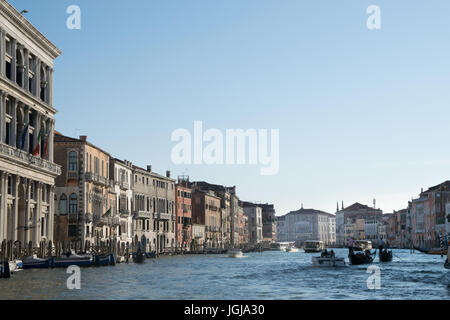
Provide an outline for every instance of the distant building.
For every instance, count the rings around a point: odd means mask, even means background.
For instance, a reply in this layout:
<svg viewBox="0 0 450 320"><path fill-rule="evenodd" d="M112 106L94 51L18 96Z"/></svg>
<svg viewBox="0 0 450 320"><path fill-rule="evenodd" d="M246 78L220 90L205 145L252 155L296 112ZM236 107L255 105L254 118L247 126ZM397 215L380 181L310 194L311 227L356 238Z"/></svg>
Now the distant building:
<svg viewBox="0 0 450 320"><path fill-rule="evenodd" d="M204 225L205 231L205 235L204 239L206 248L219 248L222 246L221 239L221 220L220 211L221 199L215 195L215 194L212 190L204 191L197 187L194 186L192 196L192 220L194 224Z"/></svg>
<svg viewBox="0 0 450 320"><path fill-rule="evenodd" d="M353 228L353 237L362 240L366 238L365 230L368 230L371 238L374 234L374 221L382 216L382 210L374 208L359 203L355 203L350 206L342 209L336 212L336 241L338 245L346 245L348 240L348 236L351 228ZM353 223L353 227L349 225Z"/></svg>
<svg viewBox="0 0 450 320"><path fill-rule="evenodd" d="M332 245L336 242L335 235L335 216L329 213L318 210L310 209L302 209L290 212L282 217L278 217L277 227L278 241L293 241L297 243L297 245L303 245L304 242L308 240L318 240L323 242L328 245Z"/></svg>
<svg viewBox="0 0 450 320"><path fill-rule="evenodd" d="M427 190L420 193L419 197L409 202L409 213L411 217L411 239L414 245L422 247L439 247L440 244L439 235L446 231L446 206L450 201L450 181L446 181L438 185L432 187Z"/></svg>
<svg viewBox="0 0 450 320"><path fill-rule="evenodd" d="M176 236L177 246L185 250L190 249L192 240L192 190L189 185L189 181L188 177L179 177L176 187Z"/></svg>
<svg viewBox="0 0 450 320"><path fill-rule="evenodd" d="M249 243L253 244L257 244L263 242L263 227L262 212L262 208L258 205L246 202L242 202L244 213L248 217Z"/></svg>

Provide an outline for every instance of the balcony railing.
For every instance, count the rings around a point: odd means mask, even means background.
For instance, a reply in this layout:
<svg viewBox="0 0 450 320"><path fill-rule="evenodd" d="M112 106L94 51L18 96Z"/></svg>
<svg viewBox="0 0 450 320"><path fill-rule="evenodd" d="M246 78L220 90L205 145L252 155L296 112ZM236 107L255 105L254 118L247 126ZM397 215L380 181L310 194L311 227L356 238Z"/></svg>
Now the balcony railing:
<svg viewBox="0 0 450 320"><path fill-rule="evenodd" d="M130 211L127 209L119 209L119 213L121 217L128 217L130 215Z"/></svg>
<svg viewBox="0 0 450 320"><path fill-rule="evenodd" d="M153 218L159 220L172 220L170 219L174 220L173 214L167 213L160 213L157 212L153 213Z"/></svg>
<svg viewBox="0 0 450 320"><path fill-rule="evenodd" d="M26 152L10 146L0 142L0 157L8 159L8 160L18 162L28 167L31 167L43 170L53 175L61 175L61 167L54 163L44 159L37 157L33 156Z"/></svg>
<svg viewBox="0 0 450 320"><path fill-rule="evenodd" d="M142 211L135 211L134 214L134 218L137 219L150 219L152 215L151 214L150 212Z"/></svg>
<svg viewBox="0 0 450 320"><path fill-rule="evenodd" d="M119 181L117 182L121 189L123 189L128 190L129 188L129 184L127 182L121 181Z"/></svg>
<svg viewBox="0 0 450 320"><path fill-rule="evenodd" d="M104 177L97 174L91 173L89 172L85 174L85 178L87 181L96 183L104 185L108 185L109 184L108 179Z"/></svg>

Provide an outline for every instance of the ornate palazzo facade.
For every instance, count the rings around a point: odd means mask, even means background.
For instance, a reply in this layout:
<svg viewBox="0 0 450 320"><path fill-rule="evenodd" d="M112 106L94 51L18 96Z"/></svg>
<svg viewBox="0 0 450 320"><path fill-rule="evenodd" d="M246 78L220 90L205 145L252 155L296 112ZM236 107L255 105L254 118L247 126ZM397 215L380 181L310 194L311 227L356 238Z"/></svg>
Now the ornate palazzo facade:
<svg viewBox="0 0 450 320"><path fill-rule="evenodd" d="M53 137L56 111L52 104L52 92L53 62L62 53L6 1L0 1L0 241L5 239L25 243L32 241L34 246L45 240L53 240L54 192L55 179L61 172L60 167L53 162Z"/></svg>

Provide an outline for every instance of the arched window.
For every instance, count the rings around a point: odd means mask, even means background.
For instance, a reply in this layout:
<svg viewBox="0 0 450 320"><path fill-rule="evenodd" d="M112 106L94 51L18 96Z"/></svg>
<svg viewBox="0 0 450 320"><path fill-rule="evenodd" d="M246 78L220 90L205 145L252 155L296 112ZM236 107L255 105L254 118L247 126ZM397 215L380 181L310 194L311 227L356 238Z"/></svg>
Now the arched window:
<svg viewBox="0 0 450 320"><path fill-rule="evenodd" d="M77 213L77 198L76 194L72 193L70 196L69 201L69 213Z"/></svg>
<svg viewBox="0 0 450 320"><path fill-rule="evenodd" d="M69 171L77 171L77 152L73 151L69 152Z"/></svg>
<svg viewBox="0 0 450 320"><path fill-rule="evenodd" d="M60 214L67 214L67 198L65 194L62 194L60 198Z"/></svg>

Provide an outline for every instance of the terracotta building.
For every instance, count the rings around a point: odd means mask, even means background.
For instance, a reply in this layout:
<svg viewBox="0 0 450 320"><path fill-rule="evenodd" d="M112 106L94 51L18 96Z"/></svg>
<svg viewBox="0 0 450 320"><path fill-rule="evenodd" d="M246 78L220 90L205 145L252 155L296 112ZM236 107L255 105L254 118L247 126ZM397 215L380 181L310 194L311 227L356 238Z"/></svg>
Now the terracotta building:
<svg viewBox="0 0 450 320"><path fill-rule="evenodd" d="M190 250L193 237L192 236L192 190L189 185L189 181L188 177L179 177L178 182L176 186L176 193L175 197L176 207L176 238L177 246L183 250Z"/></svg>

